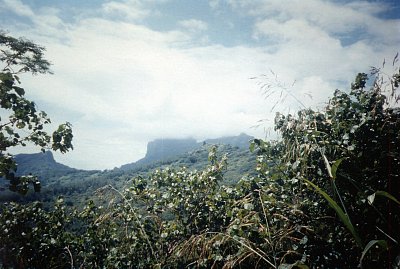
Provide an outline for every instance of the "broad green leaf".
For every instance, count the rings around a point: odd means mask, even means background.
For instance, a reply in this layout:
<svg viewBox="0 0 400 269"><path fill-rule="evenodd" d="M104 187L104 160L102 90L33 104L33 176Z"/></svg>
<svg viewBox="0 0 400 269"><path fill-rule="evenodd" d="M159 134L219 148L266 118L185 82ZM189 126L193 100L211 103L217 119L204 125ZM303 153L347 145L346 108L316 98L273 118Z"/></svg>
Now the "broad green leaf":
<svg viewBox="0 0 400 269"><path fill-rule="evenodd" d="M362 268L362 262L364 258L364 257L368 252L371 248L372 247L377 244L386 249L388 248L387 242L384 240L372 240L368 242L368 243L365 247L362 253L359 264L359 267Z"/></svg>
<svg viewBox="0 0 400 269"><path fill-rule="evenodd" d="M361 249L362 245L362 241L351 222L349 216L345 214L343 210L341 208L326 192L321 189L316 185L310 181L306 179L303 180L310 185L327 200L329 204L336 212L343 223L353 236L356 241L357 244Z"/></svg>

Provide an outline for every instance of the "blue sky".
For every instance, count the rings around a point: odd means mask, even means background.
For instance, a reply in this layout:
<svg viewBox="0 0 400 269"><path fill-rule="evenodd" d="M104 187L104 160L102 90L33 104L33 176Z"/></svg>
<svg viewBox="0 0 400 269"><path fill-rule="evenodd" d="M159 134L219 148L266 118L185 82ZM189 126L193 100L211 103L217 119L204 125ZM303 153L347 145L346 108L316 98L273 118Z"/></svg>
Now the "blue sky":
<svg viewBox="0 0 400 269"><path fill-rule="evenodd" d="M54 75L23 76L23 84L29 97L36 101L38 108L47 111L55 123L70 121L74 127L75 150L65 155L56 154L57 160L73 167L89 169L109 169L144 157L147 141L157 138L193 137L199 140L244 132L259 137L266 137L265 129L271 128L276 111L289 112L299 108L299 103L289 96L271 111L278 99L282 86L307 106L321 107L335 88L346 89L357 72L368 72L370 66L380 66L386 57L388 63L400 49L400 1L254 0L112 0L71 1L49 0L0 0L0 26L12 35L26 37L47 48L46 56L53 64ZM276 86L276 93L266 98L259 87L266 83ZM258 128L253 128L261 119L268 119ZM34 151L31 147L19 151ZM388 74L392 71L387 64Z"/></svg>

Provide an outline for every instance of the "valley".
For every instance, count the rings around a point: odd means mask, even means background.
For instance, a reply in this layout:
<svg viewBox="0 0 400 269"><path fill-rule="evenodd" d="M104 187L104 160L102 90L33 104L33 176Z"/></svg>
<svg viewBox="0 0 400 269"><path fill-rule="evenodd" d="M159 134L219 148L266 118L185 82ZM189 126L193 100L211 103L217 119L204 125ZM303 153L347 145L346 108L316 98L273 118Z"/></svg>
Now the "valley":
<svg viewBox="0 0 400 269"><path fill-rule="evenodd" d="M51 150L43 153L16 155L17 169L17 175L31 174L38 177L42 187L41 192L37 193L31 190L25 196L9 191L5 185L5 181L0 181L3 185L0 197L0 202L13 201L26 202L39 201L50 203L62 196L68 205L82 206L90 199L94 199L97 189L110 185L120 190L128 186L132 179L139 176L146 178L148 174L157 169L162 169L168 167L176 169L183 168L190 170L203 170L209 163L208 156L211 146L217 146L219 156L226 155L228 159L228 165L223 184L234 185L241 177L254 175L254 168L256 164L255 154L249 153L249 142L254 138L243 133L237 136L224 137L197 142L193 139L157 139L148 143L146 155L140 160L109 170L81 170L69 167L55 161Z"/></svg>

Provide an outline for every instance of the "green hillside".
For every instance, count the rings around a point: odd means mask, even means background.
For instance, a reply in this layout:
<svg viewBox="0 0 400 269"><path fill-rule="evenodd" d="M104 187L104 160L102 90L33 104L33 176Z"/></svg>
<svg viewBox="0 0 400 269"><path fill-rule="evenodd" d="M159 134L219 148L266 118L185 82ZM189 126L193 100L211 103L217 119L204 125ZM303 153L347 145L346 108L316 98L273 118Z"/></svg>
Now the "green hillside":
<svg viewBox="0 0 400 269"><path fill-rule="evenodd" d="M88 171L75 169L56 162L51 152L32 154L21 154L16 156L16 160L18 165L17 173L22 175L29 173L36 176L40 179L42 185L42 189L40 193L35 193L31 190L25 197L8 191L4 186L1 197L1 201L41 201L50 202L59 196L64 196L68 204L83 205L86 200L90 199L98 189L107 185L111 185L122 190L129 182L133 178L139 176L147 177L153 170L167 167L174 168L180 168L185 167L191 170L203 170L208 164L208 154L210 149L213 145L208 141L204 143L194 143L188 148L188 140L184 139L176 139L168 145L168 141L164 141L165 151L173 147L178 149L167 154L162 151L152 151L152 146L162 140L157 140L149 142L149 148L150 152L142 159L136 162L112 170L98 171ZM255 154L251 154L248 149L251 136L243 135L235 137L213 139L212 142L223 142L228 144L215 144L218 148L218 154L222 156L226 154L229 159L228 166L223 184L234 184L243 176L249 175L254 175L254 168L256 164L255 158ZM237 145L230 145L231 142ZM247 148L243 147L247 143Z"/></svg>

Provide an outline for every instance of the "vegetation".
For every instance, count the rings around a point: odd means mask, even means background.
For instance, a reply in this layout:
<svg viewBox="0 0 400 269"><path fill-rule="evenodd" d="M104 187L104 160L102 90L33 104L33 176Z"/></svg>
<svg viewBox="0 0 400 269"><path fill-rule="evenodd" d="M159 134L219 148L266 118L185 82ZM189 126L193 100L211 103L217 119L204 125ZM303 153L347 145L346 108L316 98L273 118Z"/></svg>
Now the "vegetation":
<svg viewBox="0 0 400 269"><path fill-rule="evenodd" d="M29 143L41 147L43 151L47 148L60 151L64 153L72 148L72 134L71 125L67 123L61 125L53 132L51 137L45 130L45 125L50 124L50 119L44 111L37 111L35 103L25 98L25 91L20 85L20 75L29 72L34 75L40 73L50 73L49 69L50 63L43 58L43 54L44 48L26 40L13 38L5 33L0 31L0 61L4 65L0 72L0 140L0 176L9 181L9 189L22 194L26 194L29 188L29 184L33 184L35 192L40 190L40 183L37 178L30 176L16 176L15 172L17 168L15 161L12 155L8 153L10 148L21 146L25 146Z"/></svg>
<svg viewBox="0 0 400 269"><path fill-rule="evenodd" d="M397 105L400 74L396 57L393 62L394 75L386 75L378 69L373 69L370 75L362 73L357 75L348 92L336 90L322 110L303 109L295 115L276 114L275 127L282 137L277 141L252 140L250 148L256 155L254 172L229 185L223 183L228 171L229 158L218 153L218 147L212 147L208 154L208 166L198 170L166 165L147 174L137 175L124 186L106 185L96 190L96 201L103 199L106 204L89 200L83 209L66 206L62 198L57 199L51 209L45 210L40 202L35 202L24 205L10 202L2 205L0 219L0 238L1 260L3 268L357 268L400 268L400 110Z"/></svg>
<svg viewBox="0 0 400 269"><path fill-rule="evenodd" d="M125 167L102 171L94 170L90 171L74 169L58 163L54 159L50 151L45 153L29 154L21 154L14 156L18 166L17 176L30 173L38 177L41 181L41 189L40 193L30 192L23 196L11 191L3 189L0 193L0 202L15 201L15 202L26 203L36 201L40 201L44 203L44 207L49 207L54 200L54 197L63 196L64 200L67 205L74 205L80 208L84 207L88 199L96 199L93 195L97 189L107 185L111 185L118 189L123 189L126 184L134 177L138 176L147 177L150 173L156 169L172 168L177 169L184 167L191 170L201 170L208 165L208 155L211 145L207 144L205 145L199 144L197 148L184 154L162 160L151 162L140 160L129 168ZM218 156L226 154L229 159L222 183L228 185L235 185L239 179L245 175L256 175L254 168L256 163L255 153L250 153L248 149L241 148L229 145L218 144ZM105 201L97 201L101 204Z"/></svg>

